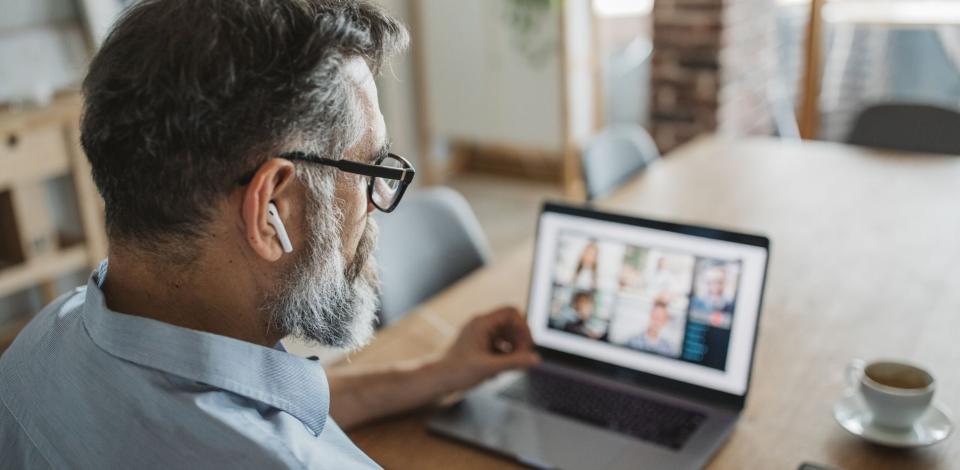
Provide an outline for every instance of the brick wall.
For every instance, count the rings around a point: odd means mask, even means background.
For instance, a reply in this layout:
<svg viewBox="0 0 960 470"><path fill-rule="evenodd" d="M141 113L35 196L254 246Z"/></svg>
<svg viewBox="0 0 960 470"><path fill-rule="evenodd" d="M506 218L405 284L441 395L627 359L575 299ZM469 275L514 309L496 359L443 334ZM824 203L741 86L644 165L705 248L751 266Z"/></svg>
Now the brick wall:
<svg viewBox="0 0 960 470"><path fill-rule="evenodd" d="M774 0L656 0L653 12L653 34L654 52L651 76L652 96L651 131L661 151L666 152L704 132L720 132L733 135L766 134L772 130L772 121L767 96L768 83L774 71L775 30Z"/></svg>

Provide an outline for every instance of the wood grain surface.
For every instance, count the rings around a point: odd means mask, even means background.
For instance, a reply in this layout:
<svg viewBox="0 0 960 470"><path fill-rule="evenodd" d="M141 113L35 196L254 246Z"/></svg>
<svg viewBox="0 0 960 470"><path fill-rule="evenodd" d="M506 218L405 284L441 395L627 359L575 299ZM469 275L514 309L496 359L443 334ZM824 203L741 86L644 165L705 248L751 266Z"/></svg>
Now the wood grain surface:
<svg viewBox="0 0 960 470"><path fill-rule="evenodd" d="M832 405L844 391L843 367L852 359L899 358L927 367L939 381L935 401L951 410L960 410L960 181L960 158L892 153L826 143L785 143L767 139L733 140L707 136L677 150L598 206L620 212L767 234L772 240L771 259L751 391L744 413L732 437L711 462L710 469L793 469L806 460L851 469L946 469L960 466L960 438L955 434L935 446L914 450L894 450L872 445L844 432L832 419ZM374 365L440 351L469 317L504 303L525 307L533 240L517 248L516 254L474 274L424 304L404 320L381 332L373 343L346 361ZM512 468L506 460L428 434L425 425L431 410L421 410L366 426L349 433L361 448L386 468Z"/></svg>

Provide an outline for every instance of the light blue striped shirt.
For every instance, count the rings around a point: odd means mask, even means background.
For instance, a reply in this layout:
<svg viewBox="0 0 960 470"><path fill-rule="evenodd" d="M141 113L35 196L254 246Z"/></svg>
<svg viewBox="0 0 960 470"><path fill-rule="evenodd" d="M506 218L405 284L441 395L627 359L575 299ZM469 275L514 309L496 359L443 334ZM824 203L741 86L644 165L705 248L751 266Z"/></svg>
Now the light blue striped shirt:
<svg viewBox="0 0 960 470"><path fill-rule="evenodd" d="M333 469L380 468L355 446L328 414L329 390L325 374L320 364L288 353L221 336L186 329L153 320L113 312L107 308L100 285L106 273L105 261L84 287L80 287L51 303L27 326L0 359L0 468L231 468L329 468Z"/></svg>

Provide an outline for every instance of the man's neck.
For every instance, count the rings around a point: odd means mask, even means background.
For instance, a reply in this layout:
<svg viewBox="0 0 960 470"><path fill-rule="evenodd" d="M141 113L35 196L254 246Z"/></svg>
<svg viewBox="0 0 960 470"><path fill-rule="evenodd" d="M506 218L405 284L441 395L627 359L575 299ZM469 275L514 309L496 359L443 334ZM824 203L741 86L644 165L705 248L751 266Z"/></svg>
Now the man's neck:
<svg viewBox="0 0 960 470"><path fill-rule="evenodd" d="M102 286L108 307L114 311L156 320L177 326L233 338L270 347L282 338L278 335L269 333L267 324L256 310L257 300L254 296L256 279L241 270L224 268L239 266L241 259L230 259L214 254L205 254L187 269L179 268L151 261L149 257L134 256L122 250L111 249L107 274ZM218 262L205 262L212 258Z"/></svg>

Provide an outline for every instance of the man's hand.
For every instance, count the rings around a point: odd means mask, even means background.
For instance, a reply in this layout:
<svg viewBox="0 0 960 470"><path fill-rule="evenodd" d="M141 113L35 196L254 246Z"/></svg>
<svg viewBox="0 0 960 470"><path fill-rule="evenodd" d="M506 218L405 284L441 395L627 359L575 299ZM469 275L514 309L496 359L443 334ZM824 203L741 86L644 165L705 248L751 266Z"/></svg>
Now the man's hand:
<svg viewBox="0 0 960 470"><path fill-rule="evenodd" d="M527 367L539 363L539 357L533 350L532 340L524 319L514 308L502 308L473 319L462 329L457 339L440 358L424 358L398 363L385 367L357 367L343 366L331 368L327 372L331 396L330 413L345 430L368 421L428 404L451 392L467 389L504 370Z"/></svg>
<svg viewBox="0 0 960 470"><path fill-rule="evenodd" d="M453 390L461 390L469 388L505 370L529 367L538 363L540 358L533 350L533 342L525 320L514 307L504 307L474 318L464 326L458 337L440 360L447 384Z"/></svg>

